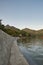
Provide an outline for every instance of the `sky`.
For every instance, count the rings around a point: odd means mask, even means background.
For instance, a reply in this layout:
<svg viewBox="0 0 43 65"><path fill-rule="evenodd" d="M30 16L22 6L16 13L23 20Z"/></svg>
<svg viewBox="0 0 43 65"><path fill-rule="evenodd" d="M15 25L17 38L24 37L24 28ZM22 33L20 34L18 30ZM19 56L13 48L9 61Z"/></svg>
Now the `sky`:
<svg viewBox="0 0 43 65"><path fill-rule="evenodd" d="M20 29L27 28L38 30L39 29L43 29L43 0L0 0L0 19L2 19L2 23L5 25L9 24L10 25L16 27Z"/></svg>

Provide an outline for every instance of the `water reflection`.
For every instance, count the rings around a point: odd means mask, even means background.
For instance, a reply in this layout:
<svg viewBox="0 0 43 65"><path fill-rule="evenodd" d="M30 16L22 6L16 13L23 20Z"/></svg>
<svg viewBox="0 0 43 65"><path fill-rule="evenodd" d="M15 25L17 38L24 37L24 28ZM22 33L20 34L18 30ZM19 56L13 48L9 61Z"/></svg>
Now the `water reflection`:
<svg viewBox="0 0 43 65"><path fill-rule="evenodd" d="M23 54L27 60L30 64L31 65L43 65L43 39L39 39L35 38L37 39L27 39L23 41L23 39L20 40L19 38L20 43L19 41L18 43L20 50ZM29 40L29 41L28 42L28 40ZM26 42L25 43L25 41L26 41Z"/></svg>

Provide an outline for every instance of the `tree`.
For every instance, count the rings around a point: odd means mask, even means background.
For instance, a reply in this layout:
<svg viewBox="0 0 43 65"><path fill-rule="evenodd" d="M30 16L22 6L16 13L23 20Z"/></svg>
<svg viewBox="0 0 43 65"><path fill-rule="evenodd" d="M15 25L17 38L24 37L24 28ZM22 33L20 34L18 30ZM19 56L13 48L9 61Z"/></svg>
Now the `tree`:
<svg viewBox="0 0 43 65"><path fill-rule="evenodd" d="M0 19L0 29L4 30L4 25L1 23L2 19Z"/></svg>
<svg viewBox="0 0 43 65"><path fill-rule="evenodd" d="M0 18L0 26L2 23L1 22L2 20Z"/></svg>
<svg viewBox="0 0 43 65"><path fill-rule="evenodd" d="M1 23L2 19L0 19L0 25L3 24Z"/></svg>

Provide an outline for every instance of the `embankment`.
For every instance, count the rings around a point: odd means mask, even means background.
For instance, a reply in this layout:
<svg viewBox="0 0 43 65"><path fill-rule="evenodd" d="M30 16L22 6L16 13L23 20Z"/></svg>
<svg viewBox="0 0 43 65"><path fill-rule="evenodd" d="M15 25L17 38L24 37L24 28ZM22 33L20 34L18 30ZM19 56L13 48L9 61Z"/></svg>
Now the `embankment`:
<svg viewBox="0 0 43 65"><path fill-rule="evenodd" d="M0 65L29 65L26 60L23 56L19 50L19 49L16 42L16 38L14 38L5 33L1 30L0 31Z"/></svg>

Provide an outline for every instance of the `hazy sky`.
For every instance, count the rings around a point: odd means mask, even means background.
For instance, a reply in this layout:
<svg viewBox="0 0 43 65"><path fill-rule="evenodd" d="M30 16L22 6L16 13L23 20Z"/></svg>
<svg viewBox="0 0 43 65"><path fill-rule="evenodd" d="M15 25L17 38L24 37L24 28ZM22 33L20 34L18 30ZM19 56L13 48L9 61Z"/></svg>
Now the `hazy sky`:
<svg viewBox="0 0 43 65"><path fill-rule="evenodd" d="M43 0L0 0L0 19L4 20L2 21L5 25L8 24L9 24L21 29L27 27L25 28L35 29L39 29L43 28Z"/></svg>

